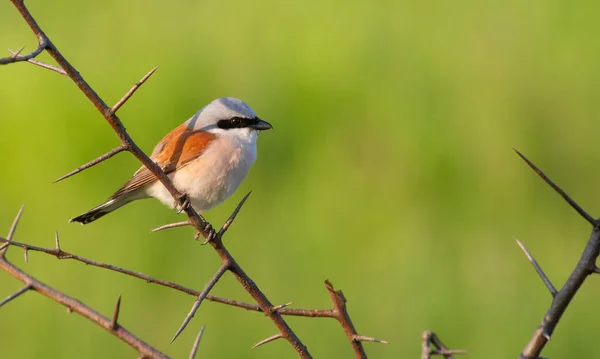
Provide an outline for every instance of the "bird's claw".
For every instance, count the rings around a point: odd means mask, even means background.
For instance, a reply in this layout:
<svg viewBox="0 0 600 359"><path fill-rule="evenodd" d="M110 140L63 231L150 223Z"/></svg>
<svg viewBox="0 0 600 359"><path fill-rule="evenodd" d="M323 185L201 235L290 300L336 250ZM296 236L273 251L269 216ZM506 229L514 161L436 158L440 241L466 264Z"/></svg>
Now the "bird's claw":
<svg viewBox="0 0 600 359"><path fill-rule="evenodd" d="M184 194L179 198L184 201L182 203L180 206L177 206L176 214L179 214L185 210L189 205L190 207L190 202L189 197L185 194Z"/></svg>
<svg viewBox="0 0 600 359"><path fill-rule="evenodd" d="M206 245L207 244L216 238L217 234L217 233L210 223L206 222L205 226L203 228L204 233L207 233L206 239L202 244L202 245ZM201 233L197 233L197 237L199 234Z"/></svg>

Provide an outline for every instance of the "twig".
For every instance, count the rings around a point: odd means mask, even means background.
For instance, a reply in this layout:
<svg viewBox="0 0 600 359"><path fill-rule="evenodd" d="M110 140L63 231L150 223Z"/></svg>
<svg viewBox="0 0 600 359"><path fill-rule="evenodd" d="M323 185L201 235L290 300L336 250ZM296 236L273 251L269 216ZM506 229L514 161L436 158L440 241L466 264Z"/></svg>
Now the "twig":
<svg viewBox="0 0 600 359"><path fill-rule="evenodd" d="M43 68L51 70L63 75L67 75L67 73L62 69L46 63L33 59L28 59L27 62ZM14 56L16 55L14 54L18 54L18 52L14 52L9 49L8 51Z"/></svg>
<svg viewBox="0 0 600 359"><path fill-rule="evenodd" d="M192 348L189 358L190 359L194 359L196 355L198 348L204 332L205 330L205 326L202 326L198 335L197 336Z"/></svg>
<svg viewBox="0 0 600 359"><path fill-rule="evenodd" d="M432 355L442 355L446 359L453 359L452 355L457 354L465 354L468 352L464 350L452 350L445 346L441 341L437 335L431 331L427 330L423 332L421 344L422 344L421 359L430 359Z"/></svg>
<svg viewBox="0 0 600 359"><path fill-rule="evenodd" d="M5 242L2 246L9 245L13 245L20 248L44 253L55 257L58 259L71 259L89 265L128 275L143 280L148 283L156 284L198 297L202 292L177 284L178 283L163 280L138 272L86 258L63 250L59 245L58 248L47 248L35 246L20 242L10 241L4 238L0 237L0 242ZM306 317L335 318L335 315L331 309L306 309L282 308L276 310L283 315ZM231 299L219 297L208 294L205 299L215 302L257 312L262 312L262 308L259 305L242 302ZM55 234L55 239L59 237ZM273 307L272 310L278 307Z"/></svg>
<svg viewBox="0 0 600 359"><path fill-rule="evenodd" d="M561 289L556 292L549 308L542 319L541 323L534 332L532 337L523 350L520 356L522 358L538 358L546 344L550 339L562 316L573 298L587 277L596 271L596 260L600 253L600 232L598 228L598 222L585 211L530 161L523 155L517 151L520 157L548 184L557 192L583 217L591 224L593 228L587 243L579 260L573 271ZM540 275L543 280L545 276Z"/></svg>
<svg viewBox="0 0 600 359"><path fill-rule="evenodd" d="M17 62L27 61L34 58L40 54L46 48L48 44L46 39L38 36L38 45L36 49L30 53L26 55L20 55L20 53L24 47L23 47L16 52L11 55L10 57L0 58L0 65L5 65ZM17 0L13 0L14 4Z"/></svg>

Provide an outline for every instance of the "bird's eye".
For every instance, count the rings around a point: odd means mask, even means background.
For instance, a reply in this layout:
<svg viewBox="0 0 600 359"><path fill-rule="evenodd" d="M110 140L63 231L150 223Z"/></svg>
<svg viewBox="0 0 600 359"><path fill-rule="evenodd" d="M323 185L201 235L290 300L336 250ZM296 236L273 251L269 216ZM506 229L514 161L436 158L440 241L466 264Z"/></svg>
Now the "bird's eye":
<svg viewBox="0 0 600 359"><path fill-rule="evenodd" d="M240 127L241 123L241 119L236 117L231 119L231 123L233 127Z"/></svg>

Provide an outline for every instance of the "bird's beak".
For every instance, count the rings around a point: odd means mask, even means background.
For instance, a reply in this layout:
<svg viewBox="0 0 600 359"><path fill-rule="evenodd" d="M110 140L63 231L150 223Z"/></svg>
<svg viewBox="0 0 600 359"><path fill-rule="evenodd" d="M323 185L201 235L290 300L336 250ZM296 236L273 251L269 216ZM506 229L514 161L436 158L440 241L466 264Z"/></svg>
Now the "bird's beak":
<svg viewBox="0 0 600 359"><path fill-rule="evenodd" d="M269 123L258 118L256 118L256 122L248 126L256 130L262 131L272 129L272 125Z"/></svg>

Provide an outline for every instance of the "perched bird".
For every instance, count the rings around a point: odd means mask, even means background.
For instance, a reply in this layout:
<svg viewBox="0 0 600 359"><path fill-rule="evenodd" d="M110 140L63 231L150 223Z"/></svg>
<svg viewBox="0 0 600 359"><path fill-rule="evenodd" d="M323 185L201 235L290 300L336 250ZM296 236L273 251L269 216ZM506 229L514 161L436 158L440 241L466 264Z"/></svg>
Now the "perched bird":
<svg viewBox="0 0 600 359"><path fill-rule="evenodd" d="M219 204L233 194L248 173L257 156L256 142L259 131L267 130L273 128L269 123L258 118L253 110L244 102L235 98L228 97L216 99L201 109L192 117L165 136L155 147L150 158L162 168L179 191L187 196L189 203L199 214ZM132 201L152 197L156 198L171 208L176 208L176 203L168 191L146 167L141 167L133 176L104 203L73 219L69 222L90 223Z"/></svg>

